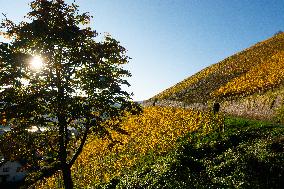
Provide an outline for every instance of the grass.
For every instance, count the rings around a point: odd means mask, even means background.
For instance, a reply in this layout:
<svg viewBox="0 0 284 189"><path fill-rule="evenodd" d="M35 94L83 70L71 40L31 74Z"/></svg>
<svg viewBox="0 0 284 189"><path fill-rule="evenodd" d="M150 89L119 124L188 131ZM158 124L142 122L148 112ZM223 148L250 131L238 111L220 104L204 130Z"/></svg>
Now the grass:
<svg viewBox="0 0 284 189"><path fill-rule="evenodd" d="M198 131L190 133L185 137L179 139L174 150L162 155L157 155L153 152L148 154L141 158L139 163L122 176L114 178L108 183L101 185L97 185L96 188L193 188L284 188L284 128L282 125L239 118L227 117L225 120L225 132L214 131L209 134L205 135Z"/></svg>

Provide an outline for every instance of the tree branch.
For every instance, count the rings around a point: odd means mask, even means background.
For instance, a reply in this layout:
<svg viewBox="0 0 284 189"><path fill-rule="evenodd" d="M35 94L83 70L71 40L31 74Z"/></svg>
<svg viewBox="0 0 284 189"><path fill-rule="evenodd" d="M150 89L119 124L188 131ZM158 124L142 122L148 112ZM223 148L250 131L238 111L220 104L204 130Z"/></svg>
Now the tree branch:
<svg viewBox="0 0 284 189"><path fill-rule="evenodd" d="M60 150L56 150L49 141L48 139L48 143L47 141L49 147L50 147L52 151L56 152L58 155L59 151Z"/></svg>
<svg viewBox="0 0 284 189"><path fill-rule="evenodd" d="M86 129L81 140L80 146L78 147L69 163L68 164L70 168L74 163L82 151L86 141L90 127L88 124L86 127Z"/></svg>

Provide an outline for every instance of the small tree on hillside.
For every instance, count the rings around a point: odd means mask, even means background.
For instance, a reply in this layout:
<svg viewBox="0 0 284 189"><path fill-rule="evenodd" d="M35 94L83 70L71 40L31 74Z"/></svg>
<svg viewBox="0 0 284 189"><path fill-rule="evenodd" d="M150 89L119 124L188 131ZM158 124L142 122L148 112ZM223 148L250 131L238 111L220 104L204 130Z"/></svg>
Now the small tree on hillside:
<svg viewBox="0 0 284 189"><path fill-rule="evenodd" d="M65 188L73 188L71 173L71 168L82 150L89 133L102 134L107 134L109 129L115 129L120 130L118 126L107 127L102 125L105 119L115 118L120 119L133 105L130 100L130 95L121 89L121 85L129 85L125 78L131 74L120 66L127 63L130 58L125 55L126 49L118 44L120 43L109 36L105 36L102 42L95 41L97 33L87 26L91 18L87 13L79 14L77 5L73 4L69 5L62 0L36 0L31 3L31 11L26 15L29 21L16 24L6 18L2 23L2 30L12 41L8 43L0 43L0 90L1 114L5 114L6 121L13 126L12 132L7 134L1 145L3 151L9 153L7 148L16 149L9 158L25 157L31 172L26 182L30 184L45 177L53 175L56 171L61 170L63 176ZM32 126L40 126L42 132L32 133L26 130ZM76 129L77 135L71 135L71 129ZM4 145L7 140L10 144Z"/></svg>

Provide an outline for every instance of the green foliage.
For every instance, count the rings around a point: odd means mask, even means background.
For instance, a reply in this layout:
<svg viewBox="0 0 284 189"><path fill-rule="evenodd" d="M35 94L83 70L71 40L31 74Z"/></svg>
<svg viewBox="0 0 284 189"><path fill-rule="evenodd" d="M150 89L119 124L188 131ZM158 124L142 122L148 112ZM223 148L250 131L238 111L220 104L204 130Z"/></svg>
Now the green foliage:
<svg viewBox="0 0 284 189"><path fill-rule="evenodd" d="M217 130L204 136L203 132L190 133L178 143L176 149L163 156L151 158L143 164L122 177L118 177L114 179L106 185L97 188L192 188L283 188L284 184L284 138L283 140L284 128L282 125L275 125L270 123L254 121L237 118L226 118L226 128L225 132L221 134Z"/></svg>
<svg viewBox="0 0 284 189"><path fill-rule="evenodd" d="M284 107L282 104L280 107L276 109L276 113L275 118L276 122L283 123L284 123Z"/></svg>

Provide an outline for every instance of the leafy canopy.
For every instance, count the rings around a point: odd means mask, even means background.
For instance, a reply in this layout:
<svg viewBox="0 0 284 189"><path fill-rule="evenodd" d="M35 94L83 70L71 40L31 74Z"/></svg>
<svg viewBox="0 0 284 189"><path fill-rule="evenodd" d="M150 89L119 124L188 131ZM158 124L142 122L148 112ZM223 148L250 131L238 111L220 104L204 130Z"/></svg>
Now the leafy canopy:
<svg viewBox="0 0 284 189"><path fill-rule="evenodd" d="M62 0L36 0L31 3L31 11L26 15L27 21L16 24L6 18L1 25L3 33L10 38L10 43L0 43L0 100L1 104L0 111L4 114L8 124L13 126L12 132L7 135L15 148L20 150L13 151L13 158L25 158L33 171L43 170L47 165L57 169L70 168L80 153L84 145L87 135L91 132L102 135L107 134L109 129L120 130L117 124L113 124L109 127L103 123L105 119L115 118L120 119L126 111L133 107L130 96L126 91L122 90L122 85L129 85L125 78L131 76L129 72L121 67L128 62L129 58L126 54L126 49L120 45L118 41L114 39L109 35L105 36L103 41L95 41L98 33L89 27L91 17L87 13L79 14L78 6L74 4L68 5ZM29 133L26 129L32 126L39 126L42 131L38 133ZM35 57L44 64L35 70L31 63ZM71 135L71 130L76 130L75 135Z"/></svg>

